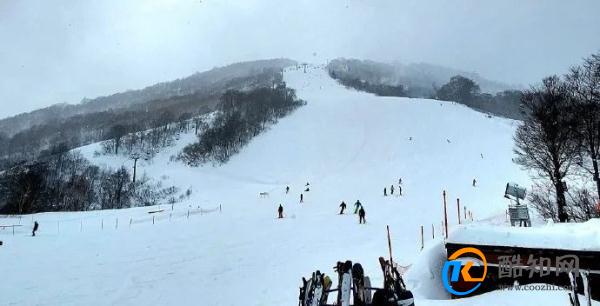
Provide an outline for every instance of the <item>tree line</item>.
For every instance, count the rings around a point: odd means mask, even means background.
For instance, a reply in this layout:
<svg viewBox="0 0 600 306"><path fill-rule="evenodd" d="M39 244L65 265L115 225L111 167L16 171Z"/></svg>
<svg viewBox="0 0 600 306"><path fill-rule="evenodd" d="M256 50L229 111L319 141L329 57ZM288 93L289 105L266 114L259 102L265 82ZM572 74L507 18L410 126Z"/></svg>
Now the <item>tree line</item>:
<svg viewBox="0 0 600 306"><path fill-rule="evenodd" d="M7 214L24 214L54 211L82 211L102 209L117 209L158 204L162 201L175 201L175 194L179 191L174 187L163 188L160 183L155 183L146 177L139 178L134 182L128 170L123 167L116 169L106 169L93 165L79 153L70 151L62 145L52 149L53 154L43 159L33 162L22 163L0 173L0 213Z"/></svg>
<svg viewBox="0 0 600 306"><path fill-rule="evenodd" d="M453 101L463 104L471 108L484 112L508 118L520 120L523 119L523 112L521 105L522 92L518 90L507 90L496 93L497 94L482 93L478 84L474 81L466 77L459 75L451 77L450 81L437 89L433 98L440 100Z"/></svg>
<svg viewBox="0 0 600 306"><path fill-rule="evenodd" d="M337 80L341 84L348 88L352 88L361 91L372 93L379 96L388 96L405 97L409 97L409 96L403 85L390 85L378 83L371 83L365 80L362 80L358 78L347 77L341 76L343 75L338 76L332 68L329 72L330 77Z"/></svg>
<svg viewBox="0 0 600 306"><path fill-rule="evenodd" d="M530 201L543 217L562 222L573 221L581 221L600 216L600 177L598 164L600 156L600 52L585 58L580 65L572 67L568 73L561 77L555 75L544 78L541 84L533 87L523 93L522 101L525 117L515 134L515 162L527 169L531 170L536 176L536 187L530 194Z"/></svg>
<svg viewBox="0 0 600 306"><path fill-rule="evenodd" d="M346 87L383 96L407 97L412 98L427 98L457 102L479 111L507 118L519 120L523 119L522 109L520 109L522 92L518 90L505 90L494 94L482 93L479 85L471 79L461 75L455 75L445 84L438 89L434 84L428 88L420 86L405 86L397 82L392 85L390 80L392 73L391 68L382 64L371 67L367 66L353 67L355 71L343 71L330 68L328 72L330 76Z"/></svg>
<svg viewBox="0 0 600 306"><path fill-rule="evenodd" d="M198 136L198 141L185 147L179 157L190 166L197 166L209 162L220 164L227 162L231 156L237 153L254 137L282 118L289 114L306 103L296 98L295 90L287 87L283 81L272 87L263 87L245 92L234 90L228 91L221 96L219 109L211 124L204 129Z"/></svg>

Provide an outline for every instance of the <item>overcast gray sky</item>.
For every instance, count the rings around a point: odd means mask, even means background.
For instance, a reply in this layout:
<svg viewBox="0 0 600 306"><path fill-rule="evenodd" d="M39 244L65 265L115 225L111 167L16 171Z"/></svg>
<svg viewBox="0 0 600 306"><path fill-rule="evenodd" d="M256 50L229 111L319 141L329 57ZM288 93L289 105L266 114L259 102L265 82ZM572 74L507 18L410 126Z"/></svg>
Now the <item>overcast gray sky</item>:
<svg viewBox="0 0 600 306"><path fill-rule="evenodd" d="M484 77L510 83L529 84L548 74L564 72L583 57L600 50L600 1L524 0L465 1L337 0L214 0L94 1L76 0L48 1L0 0L0 118L61 102L77 103L84 97L90 98L170 80L233 62L255 59L281 57L317 62L337 57L351 57L404 62L428 62L480 73Z"/></svg>

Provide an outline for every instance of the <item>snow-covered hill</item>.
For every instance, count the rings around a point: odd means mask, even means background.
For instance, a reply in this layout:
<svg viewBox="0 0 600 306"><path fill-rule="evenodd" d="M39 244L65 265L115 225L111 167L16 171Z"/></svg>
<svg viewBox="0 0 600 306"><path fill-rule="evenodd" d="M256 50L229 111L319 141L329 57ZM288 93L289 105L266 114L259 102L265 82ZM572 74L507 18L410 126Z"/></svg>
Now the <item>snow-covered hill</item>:
<svg viewBox="0 0 600 306"><path fill-rule="evenodd" d="M194 135L183 135L175 147L158 155L151 163L142 162L137 170L185 190L191 186L193 193L190 199L151 216L147 212L157 208L138 208L129 210L35 215L19 221L27 225L34 220L40 221L39 237L28 237L27 228L18 229L16 236L0 231L0 239L6 243L0 249L1 276L0 304L13 305L296 305L301 277L317 269L331 273L335 261L348 259L361 262L376 285L382 281L377 258L387 253L385 225L391 226L395 258L403 265L411 265L420 255L420 225L425 226L428 244L434 224L438 237L443 216L441 190L448 191L449 223L456 224L456 197L479 219L503 215L507 202L502 196L506 182L513 181L528 185L528 176L511 162L515 121L491 118L460 105L432 100L378 97L344 88L331 79L322 68L313 68L306 71L291 69L285 72L285 80L307 104L255 139L225 166L192 168L170 160L184 145L194 140ZM97 144L80 149L94 163L132 167L132 161L120 157L94 156ZM355 214L338 215L340 201L345 201L351 211L356 200L363 202L367 215L367 225L359 225ZM383 196L383 188L397 185L402 177L403 196ZM187 219L187 211L214 208L221 205L222 213L196 214ZM276 207L284 204L286 219L276 220ZM305 204L298 203L306 182L310 182L310 192L304 192ZM426 297L419 297L424 306L447 302L425 301ZM258 197L261 192L269 192L268 198ZM0 219L1 223L17 222L12 219ZM285 187L289 185L292 190L286 196Z"/></svg>

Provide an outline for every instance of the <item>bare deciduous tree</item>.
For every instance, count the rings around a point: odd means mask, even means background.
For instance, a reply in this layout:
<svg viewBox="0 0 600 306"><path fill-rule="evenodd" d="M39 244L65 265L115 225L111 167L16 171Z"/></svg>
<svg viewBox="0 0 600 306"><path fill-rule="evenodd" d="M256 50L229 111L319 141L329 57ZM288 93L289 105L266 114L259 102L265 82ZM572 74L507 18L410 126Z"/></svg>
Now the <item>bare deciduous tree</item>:
<svg viewBox="0 0 600 306"><path fill-rule="evenodd" d="M522 166L535 172L542 178L549 180L554 187L558 218L560 222L568 221L566 197L566 186L564 179L569 173L573 163L577 162L578 147L574 137L575 129L570 103L571 99L566 84L556 76L545 78L541 86L525 92L522 100L526 114L526 118L521 126L516 130L515 141L516 147L514 151L517 156L515 161Z"/></svg>
<svg viewBox="0 0 600 306"><path fill-rule="evenodd" d="M598 162L600 158L600 53L587 57L581 66L571 68L570 73L566 75L566 80L569 87L569 91L573 95L574 109L577 119L578 127L576 136L580 143L581 167L591 174L595 182L598 196L600 199L600 171Z"/></svg>

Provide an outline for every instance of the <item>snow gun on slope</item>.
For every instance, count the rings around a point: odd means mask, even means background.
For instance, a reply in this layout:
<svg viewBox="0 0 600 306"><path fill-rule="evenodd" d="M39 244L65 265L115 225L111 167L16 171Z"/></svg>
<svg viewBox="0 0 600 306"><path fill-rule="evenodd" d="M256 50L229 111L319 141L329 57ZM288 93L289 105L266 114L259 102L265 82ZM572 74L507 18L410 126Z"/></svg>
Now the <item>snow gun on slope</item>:
<svg viewBox="0 0 600 306"><path fill-rule="evenodd" d="M332 282L330 278L318 270L308 279L302 277L302 286L300 289L299 306L415 306L412 292L407 290L401 275L393 261L392 257L391 240L388 226L388 240L390 259L388 260L382 257L378 258L380 263L384 277L383 288L376 288L371 286L370 278L364 274L363 266L359 263L353 263L350 261L338 262L334 268L338 275L338 284L336 288L332 289ZM328 303L330 293L337 293L337 297L333 304Z"/></svg>

